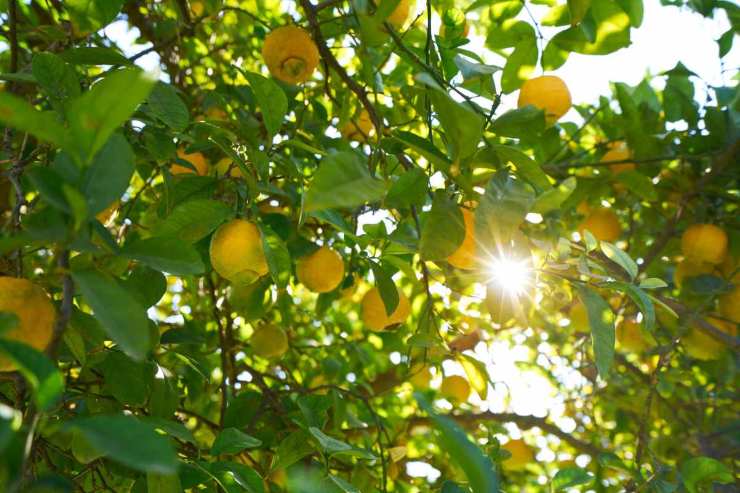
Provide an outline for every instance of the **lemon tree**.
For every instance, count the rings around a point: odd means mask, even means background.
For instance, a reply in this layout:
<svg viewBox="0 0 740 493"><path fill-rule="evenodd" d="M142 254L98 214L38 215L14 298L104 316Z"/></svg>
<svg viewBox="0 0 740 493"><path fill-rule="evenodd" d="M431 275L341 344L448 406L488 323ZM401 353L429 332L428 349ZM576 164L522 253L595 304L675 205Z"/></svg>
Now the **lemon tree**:
<svg viewBox="0 0 740 493"><path fill-rule="evenodd" d="M0 492L488 493L557 491L691 493L736 490L740 265L740 144L736 41L740 11L734 2L670 0L646 9L641 0L426 1L266 0L2 0L0 22ZM703 56L722 66L725 84L710 85L682 63L629 84L615 79L598 100L588 101L566 69L583 60L625 64L616 53L641 38L643 18L679 9L691 24L711 18L727 29Z"/></svg>

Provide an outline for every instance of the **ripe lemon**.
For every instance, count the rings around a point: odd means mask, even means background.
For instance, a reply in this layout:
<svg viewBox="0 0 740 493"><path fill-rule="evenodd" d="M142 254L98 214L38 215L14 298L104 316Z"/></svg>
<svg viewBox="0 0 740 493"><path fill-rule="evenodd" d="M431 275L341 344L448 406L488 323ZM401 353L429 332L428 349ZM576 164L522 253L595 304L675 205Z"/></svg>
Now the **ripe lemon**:
<svg viewBox="0 0 740 493"><path fill-rule="evenodd" d="M296 270L297 276L300 282L313 292L323 293L332 291L340 284L344 277L344 263L342 257L335 251L326 246L323 246L311 254L301 258L297 263Z"/></svg>
<svg viewBox="0 0 740 493"><path fill-rule="evenodd" d="M262 50L263 58L271 74L276 78L290 84L299 84L310 79L319 62L319 53L316 45L308 32L297 26L291 25L277 28L272 31L266 36Z"/></svg>
<svg viewBox="0 0 740 493"><path fill-rule="evenodd" d="M595 238L602 241L613 242L617 240L621 233L621 227L617 216L610 208L594 208L580 224L578 227L579 234L583 235L584 230L589 230Z"/></svg>
<svg viewBox="0 0 740 493"><path fill-rule="evenodd" d="M421 390L425 390L429 388L432 377L431 372L429 366L425 365L417 365L412 367L409 373L410 373L409 381L414 388Z"/></svg>
<svg viewBox="0 0 740 493"><path fill-rule="evenodd" d="M229 119L227 112L223 109L219 107L215 106L211 106L205 111L205 115L208 119L213 120L224 121Z"/></svg>
<svg viewBox="0 0 740 493"><path fill-rule="evenodd" d="M511 471L520 471L526 468L527 465L535 461L535 455L533 449L521 439L516 439L507 441L501 448L507 451L512 455L508 459L504 460L501 464L504 469Z"/></svg>
<svg viewBox="0 0 740 493"><path fill-rule="evenodd" d="M617 327L616 334L616 338L620 346L628 351L639 353L643 352L654 346L654 340L651 335L643 331L640 323L633 320L623 320Z"/></svg>
<svg viewBox="0 0 740 493"><path fill-rule="evenodd" d="M716 339L702 330L697 328L692 328L682 339L683 344L686 351L689 355L697 359L704 360L711 360L718 359L726 346L721 341ZM737 325L723 321L713 317L707 317L707 321L720 330L725 333L734 336L737 334Z"/></svg>
<svg viewBox="0 0 740 493"><path fill-rule="evenodd" d="M260 232L254 223L241 219L235 219L218 227L212 238L209 251L211 263L215 271L224 278L235 283L248 284L269 272L262 244Z"/></svg>
<svg viewBox="0 0 740 493"><path fill-rule="evenodd" d="M554 76L541 76L525 81L520 90L518 101L518 107L521 108L528 105L532 105L544 111L547 124L552 124L562 117L571 108L571 95L564 81L558 77Z"/></svg>
<svg viewBox="0 0 740 493"><path fill-rule="evenodd" d="M341 131L342 136L346 139L361 142L366 142L368 138L374 134L374 125L367 111L363 109L360 113L356 120L347 122L342 128Z"/></svg>
<svg viewBox="0 0 740 493"><path fill-rule="evenodd" d="M410 11L411 4L411 0L400 0L396 7L391 13L385 20L389 23L396 29L401 29L405 23L409 15Z"/></svg>
<svg viewBox="0 0 740 493"><path fill-rule="evenodd" d="M1 276L0 281L0 311L15 314L18 320L18 326L0 335L5 338L22 342L38 350L44 350L51 340L55 318L55 309L49 297L42 288L25 279ZM0 354L0 371L12 371L16 366L4 356Z"/></svg>
<svg viewBox="0 0 740 493"><path fill-rule="evenodd" d="M281 328L272 324L266 324L256 330L249 339L250 344L255 354L261 357L269 359L280 357L288 351L288 340L286 332Z"/></svg>
<svg viewBox="0 0 740 493"><path fill-rule="evenodd" d="M474 212L466 208L461 208L465 229L465 235L462 244L446 259L450 264L459 269L470 269L474 268L476 261L475 226Z"/></svg>
<svg viewBox="0 0 740 493"><path fill-rule="evenodd" d="M632 154L625 141L618 141L610 144L609 149L604 155L600 162L620 161L624 161L632 158ZM622 163L616 163L609 165L610 170L615 174L618 174L630 170L634 170L636 166L634 162L626 162Z"/></svg>
<svg viewBox="0 0 740 493"><path fill-rule="evenodd" d="M116 200L107 207L107 208L99 212L95 216L98 221L104 225L108 223L117 211L120 205L120 200Z"/></svg>
<svg viewBox="0 0 740 493"><path fill-rule="evenodd" d="M226 176L227 172L229 177L236 178L241 178L242 174L241 169L235 164L234 164L232 158L225 157L216 162L216 171L219 176Z"/></svg>
<svg viewBox="0 0 740 493"><path fill-rule="evenodd" d="M568 318L570 321L570 325L576 332L585 333L590 332L590 323L589 323L587 307L582 302L578 301L570 307Z"/></svg>
<svg viewBox="0 0 740 493"><path fill-rule="evenodd" d="M681 238L681 249L686 258L696 263L707 262L713 264L721 264L724 260L727 252L728 238L724 230L712 224L694 224L686 229Z"/></svg>
<svg viewBox="0 0 740 493"><path fill-rule="evenodd" d="M171 164L170 171L173 175L189 174L193 174L197 173L199 175L204 176L208 174L209 165L207 160L203 154L198 152L187 154L183 148L177 150L177 157L192 164L195 170L185 166L175 163Z"/></svg>
<svg viewBox="0 0 740 493"><path fill-rule="evenodd" d="M740 285L736 285L734 289L728 293L721 296L719 300L719 309L721 314L726 318L736 323L740 323Z"/></svg>
<svg viewBox="0 0 740 493"><path fill-rule="evenodd" d="M679 262L674 272L674 281L677 287L681 288L683 284L684 280L704 274L709 274L713 273L715 266L712 264L704 262L696 263L687 259L685 259Z"/></svg>
<svg viewBox="0 0 740 493"><path fill-rule="evenodd" d="M441 395L446 399L454 403L462 403L467 402L471 392L469 383L467 381L464 377L457 375L452 375L444 378L441 384L440 391Z"/></svg>
<svg viewBox="0 0 740 493"><path fill-rule="evenodd" d="M398 306L388 317L383 301L377 288L373 288L366 293L361 302L361 317L365 325L372 331L379 331L404 322L410 314L410 304L408 298L399 290L398 294L399 298Z"/></svg>
<svg viewBox="0 0 740 493"><path fill-rule="evenodd" d="M205 9L205 7L202 1L198 0L193 0L195 1L190 2L190 8L192 13L195 17L199 17L204 13Z"/></svg>

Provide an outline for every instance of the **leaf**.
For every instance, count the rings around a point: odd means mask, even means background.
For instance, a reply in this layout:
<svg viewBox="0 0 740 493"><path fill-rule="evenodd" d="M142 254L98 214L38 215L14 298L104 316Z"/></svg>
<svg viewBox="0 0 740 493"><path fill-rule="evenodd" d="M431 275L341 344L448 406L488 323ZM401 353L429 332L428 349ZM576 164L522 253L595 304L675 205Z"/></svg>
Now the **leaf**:
<svg viewBox="0 0 740 493"><path fill-rule="evenodd" d="M259 439L253 437L235 428L225 428L215 439L211 449L211 455L228 454L235 454L247 449L259 447L262 443Z"/></svg>
<svg viewBox="0 0 740 493"><path fill-rule="evenodd" d="M640 288L645 289L658 289L667 287L669 285L661 279L657 278L646 278L640 282Z"/></svg>
<svg viewBox="0 0 740 493"><path fill-rule="evenodd" d="M2 337L2 334L6 332L14 329L18 326L19 322L18 316L15 313L11 312L0 311L0 337Z"/></svg>
<svg viewBox="0 0 740 493"><path fill-rule="evenodd" d="M159 236L177 238L184 242L193 243L208 235L232 216L232 211L228 205L222 202L209 199L195 199L178 204L164 221L160 223L156 229Z"/></svg>
<svg viewBox="0 0 740 493"><path fill-rule="evenodd" d="M564 469L559 470L554 477L551 484L551 489L553 492L565 490L579 485L591 483L594 479L593 475L587 471L579 467L569 467Z"/></svg>
<svg viewBox="0 0 740 493"><path fill-rule="evenodd" d="M645 328L650 332L654 329L656 322L656 314L654 305L651 298L640 288L628 283L616 282L607 283L607 287L615 288L627 294L637 306L643 316Z"/></svg>
<svg viewBox="0 0 740 493"><path fill-rule="evenodd" d="M113 134L94 158L91 165L86 170L82 182L81 191L87 200L89 212L94 215L104 210L122 196L127 189L134 172L134 165L135 155L127 140L121 134Z"/></svg>
<svg viewBox="0 0 740 493"><path fill-rule="evenodd" d="M583 23L579 26L570 28L558 33L552 38L551 43L560 49L583 54L600 55L607 54L629 45L630 41L630 18L613 0L591 0L590 15L596 30L590 38L583 29Z"/></svg>
<svg viewBox="0 0 740 493"><path fill-rule="evenodd" d="M499 491L499 481L493 464L490 458L483 453L468 437L460 426L448 417L437 415L423 396L418 392L414 394L422 409L428 413L433 424L439 432L439 447L447 452L449 456L464 472L473 493L490 493Z"/></svg>
<svg viewBox="0 0 740 493"><path fill-rule="evenodd" d="M435 194L431 210L426 216L421 230L420 253L427 260L443 260L456 251L463 242L465 235L465 226L462 212L456 203L449 199L444 191L440 191Z"/></svg>
<svg viewBox="0 0 740 493"><path fill-rule="evenodd" d="M209 465L211 473L219 479L219 483L227 493L264 493L264 488L263 481L254 469L243 464L232 462L217 462Z"/></svg>
<svg viewBox="0 0 740 493"><path fill-rule="evenodd" d="M722 463L714 459L707 457L695 457L683 462L680 468L682 481L688 493L696 493L700 491L698 487L701 483L708 486L713 482L724 484L728 484L734 482L734 477L730 470Z"/></svg>
<svg viewBox="0 0 740 493"><path fill-rule="evenodd" d="M104 378L104 389L117 400L123 404L140 407L146 404L152 390L156 369L155 365L148 361L137 361L133 360L120 351L108 351L106 357L98 367Z"/></svg>
<svg viewBox="0 0 740 493"><path fill-rule="evenodd" d="M174 130L181 131L185 129L189 122L190 115L187 107L178 94L176 89L171 85L161 82L157 82L154 86L147 100L146 109L148 113L162 122Z"/></svg>
<svg viewBox="0 0 740 493"><path fill-rule="evenodd" d="M410 149L422 156L432 164L435 169L445 171L449 169L451 162L446 155L439 150L428 140L410 132L402 131L394 131L392 135L393 141L397 142Z"/></svg>
<svg viewBox="0 0 740 493"><path fill-rule="evenodd" d="M0 337L0 351L12 360L33 390L34 400L41 411L47 411L56 404L64 390L64 380L62 375L53 363L44 354L29 346L16 340Z"/></svg>
<svg viewBox="0 0 740 493"><path fill-rule="evenodd" d="M77 151L77 155L81 162L87 163L105 143L113 132L117 129L131 116L138 106L148 95L154 84L153 80L138 68L127 68L115 72L93 86L91 90L70 103L67 114L74 143Z"/></svg>
<svg viewBox="0 0 740 493"><path fill-rule="evenodd" d="M334 482L343 492L348 493L361 493L361 490L356 487L347 481L337 476L329 475L330 480Z"/></svg>
<svg viewBox="0 0 740 493"><path fill-rule="evenodd" d="M589 324L591 329L592 341L594 352L596 365L599 375L604 379L608 374L614 360L615 334L614 321L615 317L608 303L597 293L589 287L579 285L577 288L579 297L587 309Z"/></svg>
<svg viewBox="0 0 740 493"><path fill-rule="evenodd" d="M174 275L182 276L202 274L205 270L205 266L197 250L191 245L174 238L156 237L145 239L135 239L126 243L120 252L125 256L141 262L154 269Z"/></svg>
<svg viewBox="0 0 740 493"><path fill-rule="evenodd" d="M500 136L520 138L540 135L544 131L545 125L545 118L542 110L530 105L521 108L510 110L503 114L493 121L491 128L493 132Z"/></svg>
<svg viewBox="0 0 740 493"><path fill-rule="evenodd" d="M98 415L90 417L78 419L68 422L68 426L79 431L94 449L111 459L138 471L170 475L176 472L178 463L174 449L167 438L156 432L154 427L133 417L124 415Z"/></svg>
<svg viewBox="0 0 740 493"><path fill-rule="evenodd" d="M385 198L385 205L389 208L395 208L397 209L406 208L414 205L419 206L425 202L428 183L428 178L422 169L414 167L403 174L393 184L390 188Z"/></svg>
<svg viewBox="0 0 740 493"><path fill-rule="evenodd" d="M531 77L537 64L538 58L538 49L536 39L532 28L531 37L517 44L513 52L507 57L507 61L503 70L501 83L503 92L507 94L512 92L520 87L523 82Z"/></svg>
<svg viewBox="0 0 740 493"><path fill-rule="evenodd" d="M635 170L627 170L618 174L616 178L619 182L625 185L628 190L634 193L644 200L650 201L654 201L658 200L658 195L653 183L649 177Z"/></svg>
<svg viewBox="0 0 740 493"><path fill-rule="evenodd" d="M287 468L313 452L313 448L310 443L310 435L306 432L302 430L296 430L283 439L278 446L272 466L271 470L283 469Z"/></svg>
<svg viewBox="0 0 740 493"><path fill-rule="evenodd" d="M552 189L549 179L540 166L530 157L518 149L510 146L502 145L493 145L491 147L495 152L501 161L505 164L510 162L514 164L517 174L533 186L542 191Z"/></svg>
<svg viewBox="0 0 740 493"><path fill-rule="evenodd" d="M116 282L110 275L91 269L85 269L81 270L73 269L72 276L83 297L93 310L95 317L101 324L111 339L119 345L124 352L134 359L142 360L150 348L150 340L148 322L145 310L133 295Z"/></svg>
<svg viewBox="0 0 740 493"><path fill-rule="evenodd" d="M504 169L494 175L490 180L475 212L475 228L478 245L492 252L496 250L494 245L503 245L523 222L534 200L534 192L520 180L515 180Z"/></svg>
<svg viewBox="0 0 740 493"><path fill-rule="evenodd" d="M124 0L66 0L64 9L68 12L73 23L79 32L90 32L95 31L103 27L113 20L119 12L123 5Z"/></svg>
<svg viewBox="0 0 740 493"><path fill-rule="evenodd" d="M631 279L635 279L639 270L637 265L628 254L611 243L604 241L602 241L600 245L602 252L611 260L616 263L627 272Z"/></svg>
<svg viewBox="0 0 740 493"><path fill-rule="evenodd" d="M356 448L345 442L336 439L325 434L319 429L313 426L309 428L310 434L317 440L323 452L329 455L342 455L355 456L361 458L372 460L376 458L370 451L363 449Z"/></svg>
<svg viewBox="0 0 740 493"><path fill-rule="evenodd" d="M279 288L286 287L290 279L292 271L292 265L290 253L285 243L279 235L277 235L271 227L261 222L260 226L263 249L271 277Z"/></svg>
<svg viewBox="0 0 740 493"><path fill-rule="evenodd" d="M398 290L390 275L386 271L378 262L371 261L370 264L378 291L383 302L387 316L389 316L397 309L399 302L399 295Z"/></svg>
<svg viewBox="0 0 740 493"><path fill-rule="evenodd" d="M61 58L69 63L80 65L130 65L131 63L123 54L113 48L103 47L83 47L70 48L58 54Z"/></svg>
<svg viewBox="0 0 740 493"><path fill-rule="evenodd" d="M67 141L67 136L66 131L52 112L43 112L39 111L22 99L6 92L0 92L0 121L20 131L27 132L41 140L51 143L59 147L64 147Z"/></svg>
<svg viewBox="0 0 740 493"><path fill-rule="evenodd" d="M178 475L174 474L166 475L155 473L147 473L146 477L147 493L181 493L183 490Z"/></svg>
<svg viewBox="0 0 740 493"><path fill-rule="evenodd" d="M481 400L487 399L487 395L489 378L488 372L484 363L471 356L464 354L458 354L458 360L464 370L470 384L479 396Z"/></svg>
<svg viewBox="0 0 740 493"><path fill-rule="evenodd" d="M242 71L256 97L257 102L262 112L263 121L268 132L271 136L276 134L280 131L283 121L288 110L288 101L282 88L272 80L255 73L251 72Z"/></svg>
<svg viewBox="0 0 740 493"><path fill-rule="evenodd" d="M327 156L323 159L309 187L304 196L304 211L309 212L325 209L338 208L352 208L373 201L381 199L385 192L385 184L381 181L371 177L366 165L362 163L357 155L351 152L338 152Z"/></svg>
<svg viewBox="0 0 740 493"><path fill-rule="evenodd" d="M591 4L591 0L568 0L567 3L568 9L570 13L570 22L572 26L575 26L581 22L585 16Z"/></svg>
<svg viewBox="0 0 740 493"><path fill-rule="evenodd" d="M81 92L79 80L74 70L62 59L58 56L51 53L39 53L33 56L32 65L32 72L36 80L49 98L57 105L69 99L79 96Z"/></svg>
<svg viewBox="0 0 740 493"><path fill-rule="evenodd" d="M559 209L562 204L568 199L576 188L577 180L575 177L569 177L555 187L547 190L537 197L532 207L532 212L543 214Z"/></svg>

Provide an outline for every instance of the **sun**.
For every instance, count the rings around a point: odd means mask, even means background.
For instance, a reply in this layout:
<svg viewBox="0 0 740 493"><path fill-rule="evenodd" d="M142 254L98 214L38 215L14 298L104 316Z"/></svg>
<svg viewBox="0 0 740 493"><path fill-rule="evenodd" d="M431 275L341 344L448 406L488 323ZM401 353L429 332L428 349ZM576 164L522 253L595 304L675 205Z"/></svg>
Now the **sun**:
<svg viewBox="0 0 740 493"><path fill-rule="evenodd" d="M489 275L489 282L495 283L509 294L518 296L524 294L531 283L531 279L532 269L529 261L502 256L498 257L493 257L487 264L487 271Z"/></svg>

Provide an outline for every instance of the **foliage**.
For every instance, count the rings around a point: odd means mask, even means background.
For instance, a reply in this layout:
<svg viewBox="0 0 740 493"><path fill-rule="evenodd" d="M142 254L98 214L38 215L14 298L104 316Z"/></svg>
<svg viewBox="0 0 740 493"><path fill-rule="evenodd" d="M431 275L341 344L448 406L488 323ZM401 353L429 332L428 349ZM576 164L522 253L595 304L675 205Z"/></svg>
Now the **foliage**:
<svg viewBox="0 0 740 493"><path fill-rule="evenodd" d="M131 0L5 1L2 16L0 119L0 275L27 278L46 291L58 309L50 345L40 352L11 336L31 323L0 303L0 355L14 370L0 373L0 487L1 491L274 492L710 491L737 478L737 274L740 245L738 162L740 153L740 98L736 85L708 88L705 102L695 92L696 75L682 65L632 86L619 82L595 104L580 104L556 123L547 108L527 105L503 112L500 102L542 71L565 65L570 53L603 56L627 46L643 18L642 0L412 1ZM253 238L229 239L218 254L237 266L264 255L264 268L245 283L230 282L214 272L210 247L215 230L241 218ZM299 281L295 267L324 245L344 263L344 278L317 293ZM724 0L663 1L709 16L724 11L733 26L718 41L717 58L726 57L740 28L740 7ZM449 402L440 393L441 380L463 375L475 392L466 402ZM447 260L472 236L475 262L457 269ZM700 234L682 249L681 234L697 223L714 225L712 240ZM378 328L368 329L360 306L371 291ZM139 33L133 51L111 34L123 25ZM535 453L514 457L505 444L521 437ZM700 244L710 262L691 266L693 244ZM162 74L146 73L136 63L154 56ZM303 28L283 31L263 50L266 35L293 23ZM628 160L603 158L614 146L628 150ZM640 345L619 341L628 321ZM534 94L541 107L557 96ZM681 264L690 275L680 283L676 274ZM252 337L266 327L278 337ZM328 263L311 267L316 280ZM423 477L423 463L438 473Z"/></svg>

